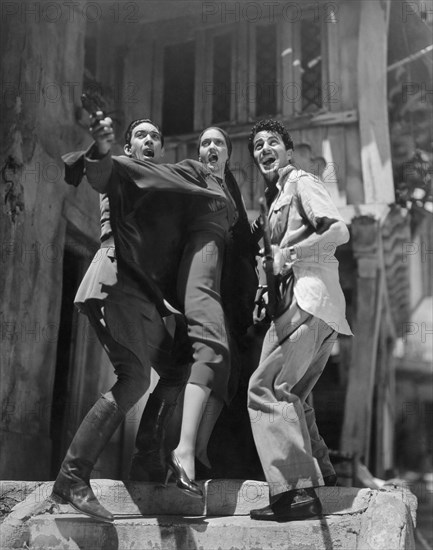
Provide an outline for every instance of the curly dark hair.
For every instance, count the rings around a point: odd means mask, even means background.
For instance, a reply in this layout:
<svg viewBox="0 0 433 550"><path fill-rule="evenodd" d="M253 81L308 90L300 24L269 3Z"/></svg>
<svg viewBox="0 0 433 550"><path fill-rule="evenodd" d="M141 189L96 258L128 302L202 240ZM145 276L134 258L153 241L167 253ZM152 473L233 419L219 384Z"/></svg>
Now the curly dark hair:
<svg viewBox="0 0 433 550"><path fill-rule="evenodd" d="M132 121L129 125L125 133L125 144L130 145L133 129L137 126L142 123L148 123L153 125L158 131L160 135L161 140L161 144L163 147L164 143L164 137L160 128L157 124L150 119L146 118L142 118L144 119L137 119Z"/></svg>
<svg viewBox="0 0 433 550"><path fill-rule="evenodd" d="M268 131L280 135L287 150L291 149L294 150L294 146L293 141L289 133L283 124L276 120L272 119L266 119L258 121L251 130L248 141L248 148L251 156L253 157L254 149L254 139L257 133L264 131Z"/></svg>

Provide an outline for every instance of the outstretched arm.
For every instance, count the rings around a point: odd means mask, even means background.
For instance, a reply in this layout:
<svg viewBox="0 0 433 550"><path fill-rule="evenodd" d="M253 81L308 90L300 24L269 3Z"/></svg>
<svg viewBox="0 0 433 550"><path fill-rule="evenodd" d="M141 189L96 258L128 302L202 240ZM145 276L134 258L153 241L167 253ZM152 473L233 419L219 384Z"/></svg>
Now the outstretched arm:
<svg viewBox="0 0 433 550"><path fill-rule="evenodd" d="M109 116L101 119L97 116L91 118L90 132L94 140L94 144L87 152L85 156L85 165L87 178L91 186L100 193L105 193L108 189L108 184L112 171L111 147L114 140L114 132L112 126L112 120Z"/></svg>

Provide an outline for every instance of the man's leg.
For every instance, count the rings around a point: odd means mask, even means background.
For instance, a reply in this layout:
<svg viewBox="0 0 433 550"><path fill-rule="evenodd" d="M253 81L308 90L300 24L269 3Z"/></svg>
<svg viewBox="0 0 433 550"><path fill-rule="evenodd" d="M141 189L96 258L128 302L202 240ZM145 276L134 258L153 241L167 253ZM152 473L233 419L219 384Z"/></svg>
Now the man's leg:
<svg viewBox="0 0 433 550"><path fill-rule="evenodd" d="M113 516L99 503L90 486L90 478L91 472L100 454L124 418L127 412L145 392L149 385L150 366L145 357L139 358L127 348L114 339L105 314L104 302L93 300L86 303L86 313L115 369L118 379L112 388L98 400L83 420L74 437L63 461L53 488L53 497L57 500L69 503L79 511L96 519L107 522L113 521Z"/></svg>
<svg viewBox="0 0 433 550"><path fill-rule="evenodd" d="M313 457L317 460L324 480L325 485L335 485L337 480L335 471L329 456L329 450L325 442L318 431L314 409L306 402L304 402L304 413L307 424L310 437Z"/></svg>
<svg viewBox="0 0 433 550"><path fill-rule="evenodd" d="M174 340L170 355L167 354L167 349L161 348L161 342L158 342L158 337L156 333L149 343L150 359L153 367L160 377L154 391L149 396L138 428L135 445L137 450L133 457L129 476L129 480L163 482L166 474L166 465L165 461L166 453L166 430L176 406L178 398L184 388L188 373L190 353L190 347L185 326L182 318L177 318Z"/></svg>
<svg viewBox="0 0 433 550"><path fill-rule="evenodd" d="M334 343L339 334L333 331L323 341L311 365L306 374L293 390L297 394L301 397L304 405L304 413L307 424L310 437L313 456L317 461L321 470L325 485L336 485L336 476L335 471L330 460L328 447L320 434L317 426L315 412L313 408L308 404L307 399L324 369L329 358ZM318 337L321 338L320 333L323 329L328 333L329 329L323 321L318 321Z"/></svg>
<svg viewBox="0 0 433 550"><path fill-rule="evenodd" d="M321 373L327 358L321 349L323 341L332 334L332 330L319 320L300 309L294 301L286 312L272 324L266 337L259 367L251 378L249 392L249 410L254 438L270 490L271 502L277 502L283 494L290 493L290 499L298 498L300 489L308 489L323 484L320 468L312 453L311 442L304 412L304 402ZM317 513L320 508L317 498L306 494L299 503L294 502L289 507L295 509L298 504L306 514Z"/></svg>

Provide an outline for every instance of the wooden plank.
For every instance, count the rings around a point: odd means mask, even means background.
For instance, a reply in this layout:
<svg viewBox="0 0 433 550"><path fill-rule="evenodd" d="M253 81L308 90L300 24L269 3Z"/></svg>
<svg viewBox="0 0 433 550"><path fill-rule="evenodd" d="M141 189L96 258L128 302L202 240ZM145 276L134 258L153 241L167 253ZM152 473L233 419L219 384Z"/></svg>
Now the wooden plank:
<svg viewBox="0 0 433 550"><path fill-rule="evenodd" d="M323 107L332 112L337 112L341 110L341 78L340 59L341 43L339 35L338 14L338 10L334 13L332 10L340 7L336 4L330 4L328 10L327 16L322 18L322 49L323 53L322 58L322 89Z"/></svg>
<svg viewBox="0 0 433 550"><path fill-rule="evenodd" d="M344 111L332 113L321 113L316 115L311 118L311 123L315 125L332 125L347 124L351 124L357 120L358 116L356 110L351 110L347 111Z"/></svg>
<svg viewBox="0 0 433 550"><path fill-rule="evenodd" d="M202 82L201 75L206 75L206 44L205 29L198 29L196 36L195 63L194 103L194 128L197 132L204 128L205 112L205 101L210 98L204 95L205 91L203 86L207 81Z"/></svg>
<svg viewBox="0 0 433 550"><path fill-rule="evenodd" d="M301 20L297 20L292 23L292 47L293 51L292 72L292 81L296 90L296 95L293 100L293 109L292 114L296 116L302 114L302 101L301 64Z"/></svg>
<svg viewBox="0 0 433 550"><path fill-rule="evenodd" d="M383 278L380 273L379 224L374 218L367 216L360 216L352 220L352 246L358 263L357 282L356 319L353 327L355 336L353 343L352 353L346 397L344 419L341 440L341 451L356 454L368 467L369 461L369 447L370 443L373 397L376 369L378 344L382 306Z"/></svg>
<svg viewBox="0 0 433 550"><path fill-rule="evenodd" d="M237 36L237 55L232 57L236 60L237 70L232 81L232 88L235 84L238 88L235 95L233 96L232 103L235 103L236 111L235 119L240 123L247 123L249 115L248 100L246 93L250 76L249 75L249 58L248 37L249 25L247 21L242 21L239 25Z"/></svg>
<svg viewBox="0 0 433 550"><path fill-rule="evenodd" d="M296 96L296 90L300 93L299 88L295 86L293 71L294 56L293 43L294 36L293 33L293 24L290 22L284 19L280 24L280 52L279 61L281 74L282 88L281 93L282 99L281 112L283 117L289 117L294 116L294 99Z"/></svg>
<svg viewBox="0 0 433 550"><path fill-rule="evenodd" d="M283 73L282 71L281 52L284 50L282 45L285 40L284 31L281 24L277 23L275 26L276 38L276 53L277 57L276 62L276 76L275 74L276 82L275 90L276 92L276 111L275 115L279 115L282 111L284 98L283 95L282 77Z"/></svg>
<svg viewBox="0 0 433 550"><path fill-rule="evenodd" d="M205 36L205 58L203 77L205 83L214 85L213 80L213 67L214 45L214 33L208 30ZM214 95L210 94L203 97L203 129L212 123L212 108ZM196 78L200 77L196 74Z"/></svg>
<svg viewBox="0 0 433 550"><path fill-rule="evenodd" d="M353 127L356 131L356 124L357 120L356 111L350 111L350 113L338 113L339 116L332 119L325 119L311 116L307 116L288 118L281 118L281 122L289 129L290 133L298 132L304 129L313 128L317 128L321 126L336 125L343 125L348 128ZM223 124L224 128L230 133L231 137L248 137L252 126L253 122L250 122L242 124ZM187 140L196 138L196 132L192 133L180 134L175 139L183 139ZM357 141L358 147L359 147L359 136ZM357 154L359 158L359 150L358 148ZM256 120L254 116L252 120ZM348 122L348 118L350 118L350 122ZM356 136L358 136L358 132L356 132ZM299 142L299 140L295 140L295 142ZM361 173L360 168L358 173Z"/></svg>
<svg viewBox="0 0 433 550"><path fill-rule="evenodd" d="M249 86L254 83L257 85L256 78L256 27L251 25L250 26L248 36L248 48L249 52L247 60L248 68L248 86L244 93L247 105L248 120L256 120L256 107L257 87Z"/></svg>
<svg viewBox="0 0 433 550"><path fill-rule="evenodd" d="M237 120L238 102L237 94L235 90L239 83L238 78L240 66L239 59L239 38L238 34L239 30L238 28L236 33L230 26L226 31L230 32L231 42L231 50L230 85L229 89L230 105L230 120Z"/></svg>
<svg viewBox="0 0 433 550"><path fill-rule="evenodd" d="M156 46L153 59L154 59L153 67L152 90L152 97L151 118L157 121L162 121L162 108L164 88L163 76L164 64L164 46L156 40Z"/></svg>
<svg viewBox="0 0 433 550"><path fill-rule="evenodd" d="M329 190L334 201L337 206L343 206L347 204L346 189L346 129L341 126L331 126L326 128L326 134L322 142L322 156L327 160L327 166L323 175L323 181Z"/></svg>
<svg viewBox="0 0 433 550"><path fill-rule="evenodd" d="M339 81L341 84L341 96L340 98L342 110L348 110L356 108L358 103L357 77L356 68L358 60L358 42L359 30L360 10L362 2L338 2L338 20L339 48L339 64L340 74ZM370 52L370 46L367 51Z"/></svg>
<svg viewBox="0 0 433 550"><path fill-rule="evenodd" d="M389 440L390 436L387 429L387 418L389 405L391 380L391 362L390 351L388 343L388 332L386 323L384 323L380 332L378 350L378 362L376 378L376 391L375 407L376 411L375 426L375 449L374 470L377 478L384 478L387 470L391 465L389 464L390 444ZM383 312L382 319L386 318L385 312Z"/></svg>
<svg viewBox="0 0 433 550"><path fill-rule="evenodd" d="M387 11L389 0L382 2L362 2L358 51L358 98L362 175L366 203L375 202L394 203L395 195L391 159L391 152L387 100L387 80L386 76L387 58ZM374 43L374 55L371 54L370 47Z"/></svg>
<svg viewBox="0 0 433 550"><path fill-rule="evenodd" d="M356 126L349 126L345 128L345 158L346 176L345 185L347 204L363 204L365 201L364 189L362 179L362 172L360 150L360 144L359 131Z"/></svg>

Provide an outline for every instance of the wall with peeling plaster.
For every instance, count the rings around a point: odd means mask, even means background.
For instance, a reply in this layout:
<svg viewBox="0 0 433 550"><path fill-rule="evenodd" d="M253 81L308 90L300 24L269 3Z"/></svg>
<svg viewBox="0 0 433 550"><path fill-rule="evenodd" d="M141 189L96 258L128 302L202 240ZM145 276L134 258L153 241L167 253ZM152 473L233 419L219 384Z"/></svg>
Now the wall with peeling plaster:
<svg viewBox="0 0 433 550"><path fill-rule="evenodd" d="M68 242L83 242L90 252L98 246L99 230L99 214L98 195L86 185L73 188L64 183L61 154L82 147L90 141L86 131L77 124L75 117L77 91L69 84L82 82L84 51L84 19L65 17L53 22L30 13L10 18L2 12L0 36L2 81L0 143L0 223L1 249L0 286L1 358L0 375L0 479L48 479L50 475L51 449L50 426L62 291L63 251ZM93 395L94 388L90 387L83 390ZM93 356L100 357L99 347Z"/></svg>

